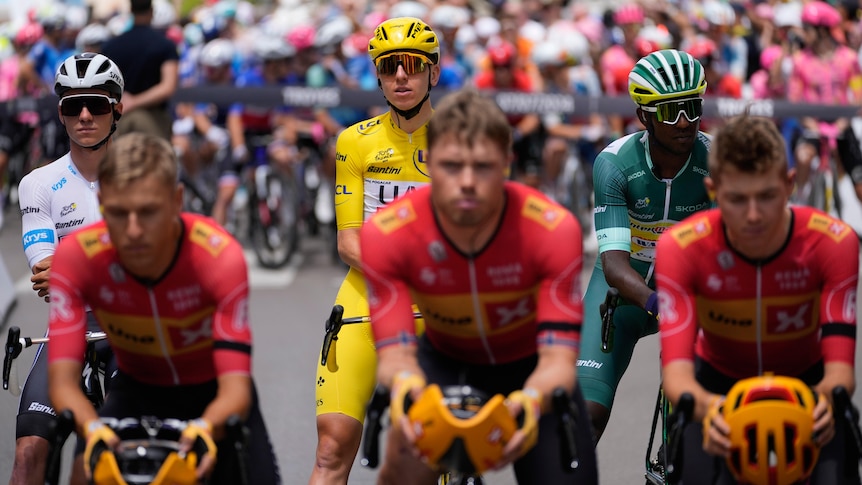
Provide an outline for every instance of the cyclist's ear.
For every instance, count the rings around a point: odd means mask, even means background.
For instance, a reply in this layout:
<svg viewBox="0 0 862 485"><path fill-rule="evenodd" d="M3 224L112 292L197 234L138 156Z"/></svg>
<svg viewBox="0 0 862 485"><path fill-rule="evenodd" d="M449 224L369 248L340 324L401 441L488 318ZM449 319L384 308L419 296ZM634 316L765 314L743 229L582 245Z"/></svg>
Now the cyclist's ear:
<svg viewBox="0 0 862 485"><path fill-rule="evenodd" d="M636 111L638 118L644 126L647 126L647 121L645 113L640 107Z"/></svg>
<svg viewBox="0 0 862 485"><path fill-rule="evenodd" d="M121 118L121 114L119 111L115 110L113 112L113 117L115 121L117 121Z"/></svg>

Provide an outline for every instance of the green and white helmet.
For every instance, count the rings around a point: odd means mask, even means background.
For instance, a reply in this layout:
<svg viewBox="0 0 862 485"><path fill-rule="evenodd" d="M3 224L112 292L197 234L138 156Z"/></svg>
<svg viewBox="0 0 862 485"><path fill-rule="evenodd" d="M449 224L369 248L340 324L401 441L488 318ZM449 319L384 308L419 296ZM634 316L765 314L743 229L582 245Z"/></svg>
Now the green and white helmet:
<svg viewBox="0 0 862 485"><path fill-rule="evenodd" d="M705 91L707 86L703 67L699 61L686 52L673 49L655 51L639 60L629 74L628 83L629 94L634 102L639 105L647 105L663 100L694 95L702 95Z"/></svg>

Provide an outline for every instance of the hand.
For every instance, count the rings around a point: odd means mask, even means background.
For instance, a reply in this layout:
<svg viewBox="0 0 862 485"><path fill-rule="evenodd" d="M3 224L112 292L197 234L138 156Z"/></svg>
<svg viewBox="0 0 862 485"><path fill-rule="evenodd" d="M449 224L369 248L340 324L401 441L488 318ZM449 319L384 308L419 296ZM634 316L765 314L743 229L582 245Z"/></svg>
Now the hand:
<svg viewBox="0 0 862 485"><path fill-rule="evenodd" d="M813 431L815 444L821 448L827 444L835 436L835 424L834 417L830 403L822 393L818 395L818 401L813 411L814 419Z"/></svg>
<svg viewBox="0 0 862 485"><path fill-rule="evenodd" d="M202 451L199 446L206 447L202 456L198 456L198 462L196 472L197 479L201 480L210 474L215 464L217 448L212 438L212 424L203 418L199 418L189 422L183 431L179 443L179 455L185 458L189 452L194 451L198 453Z"/></svg>
<svg viewBox="0 0 862 485"><path fill-rule="evenodd" d="M232 148L232 161L237 164L244 164L248 160L249 156L248 150L245 145L238 145Z"/></svg>
<svg viewBox="0 0 862 485"><path fill-rule="evenodd" d="M425 378L418 374L407 371L402 371L394 377L390 396L390 418L394 426L409 427L408 420L406 416L407 409L405 409L404 402L409 393L411 399L414 403L419 398L426 385ZM414 438L411 443L416 441Z"/></svg>
<svg viewBox="0 0 862 485"><path fill-rule="evenodd" d="M653 291L650 295L644 307L647 312L653 317L657 320L659 320L659 304L657 292Z"/></svg>
<svg viewBox="0 0 862 485"><path fill-rule="evenodd" d="M39 297L44 298L45 302L50 302L49 289L49 285L50 269L52 264L53 256L49 256L35 264L32 269L33 275L30 279L33 284L32 289L36 291Z"/></svg>
<svg viewBox="0 0 862 485"><path fill-rule="evenodd" d="M109 450L113 451L120 441L118 437L111 428L99 420L95 419L88 422L85 427L86 444L84 454L84 468L86 477L88 480L92 478L93 474L91 467L91 461L94 451L99 450L105 447Z"/></svg>
<svg viewBox="0 0 862 485"><path fill-rule="evenodd" d="M506 404L513 417L523 416L523 423L506 444L503 450L503 458L495 465L494 469L499 469L511 463L525 454L536 445L538 438L538 425L541 414L541 394L534 389L525 389L512 392L507 398Z"/></svg>
<svg viewBox="0 0 862 485"><path fill-rule="evenodd" d="M730 431L730 427L723 417L722 408L724 401L724 396L715 396L710 404L709 409L703 420L703 449L709 454L726 458L730 455L731 442L729 437Z"/></svg>

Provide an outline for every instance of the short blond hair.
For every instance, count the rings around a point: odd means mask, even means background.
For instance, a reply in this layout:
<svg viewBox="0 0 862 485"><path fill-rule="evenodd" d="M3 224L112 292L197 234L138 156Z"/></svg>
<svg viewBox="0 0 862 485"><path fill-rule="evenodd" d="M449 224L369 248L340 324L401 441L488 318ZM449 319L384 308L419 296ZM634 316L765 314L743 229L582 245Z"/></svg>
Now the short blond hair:
<svg viewBox="0 0 862 485"><path fill-rule="evenodd" d="M98 179L101 187L109 186L120 189L127 187L132 183L148 175L155 175L167 185L176 186L179 180L178 163L173 148L166 140L153 135L135 132L127 134L119 137L110 144L98 167Z"/></svg>
<svg viewBox="0 0 862 485"><path fill-rule="evenodd" d="M513 137L511 127L504 113L493 100L483 96L474 89L470 88L465 88L459 91L446 95L435 108L434 113L428 125L427 138L429 149L433 146L436 141L449 134L455 134L461 141L470 145L480 136L484 136L493 143L499 146L504 153L510 153L512 149Z"/></svg>

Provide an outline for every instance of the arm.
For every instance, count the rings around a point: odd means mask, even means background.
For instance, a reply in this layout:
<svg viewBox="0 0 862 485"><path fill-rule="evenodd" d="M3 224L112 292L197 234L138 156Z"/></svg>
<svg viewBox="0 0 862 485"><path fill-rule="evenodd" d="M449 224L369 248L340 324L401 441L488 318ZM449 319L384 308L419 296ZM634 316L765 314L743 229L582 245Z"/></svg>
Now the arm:
<svg viewBox="0 0 862 485"><path fill-rule="evenodd" d="M361 268L360 253L360 247L359 238L360 228L352 228L342 229L337 232L337 244L338 254L345 263L354 268Z"/></svg>
<svg viewBox="0 0 862 485"><path fill-rule="evenodd" d="M78 252L72 251L75 241L71 240L59 245L57 252L58 257L57 262L53 267L52 284L53 289L49 315L49 331L51 342L48 346L48 391L52 404L58 413L66 409L70 410L74 413L77 429L81 436L85 436L85 424L98 417L92 405L81 390L81 375L86 344L84 336L86 329L85 301L81 292L88 284L83 278L90 272L76 263L83 256Z"/></svg>
<svg viewBox="0 0 862 485"><path fill-rule="evenodd" d="M601 252L601 258L604 274L609 286L617 288L623 298L637 304L642 308L646 308L649 297L653 294L653 290L647 285L642 275L632 268L630 264L630 253L625 251L613 250Z"/></svg>
<svg viewBox="0 0 862 485"><path fill-rule="evenodd" d="M552 392L558 387L563 387L569 394L573 393L576 376L577 352L571 347L554 345L556 346L544 346L538 350L538 363L533 371L524 383L523 389L535 389L541 397L541 409L543 414L549 412L552 406Z"/></svg>
<svg viewBox="0 0 862 485"><path fill-rule="evenodd" d="M225 374L218 377L218 389L216 397L211 401L202 414L202 418L213 425L213 438L219 440L223 436L225 423L230 416L235 414L239 415L242 419L246 419L252 404L252 380L250 375L240 374Z"/></svg>
<svg viewBox="0 0 862 485"><path fill-rule="evenodd" d="M30 279L33 284L32 289L36 291L39 297L44 298L46 302L50 301L49 296L49 281L51 264L53 260L53 256L49 256L36 263L31 269L33 275Z"/></svg>
<svg viewBox="0 0 862 485"><path fill-rule="evenodd" d="M613 157L602 152L597 158L594 168L595 225L599 244L599 251L605 278L609 285L618 289L623 298L644 308L653 290L649 288L641 275L631 267L630 261L631 247L631 230L628 212L627 179L624 173L616 165Z"/></svg>
<svg viewBox="0 0 862 485"><path fill-rule="evenodd" d="M336 145L336 187L334 199L338 231L337 236L337 246L339 255L344 262L354 268L361 268L359 236L359 231L363 224L364 214L364 184L362 160L358 159L355 148L357 141L353 128L348 128L339 135Z"/></svg>
<svg viewBox="0 0 862 485"><path fill-rule="evenodd" d="M129 93L124 95L123 104L125 109L129 111L140 108L145 108L167 102L175 92L178 84L178 61L175 59L163 62L160 69L161 75L161 79L158 84L140 93L134 95Z"/></svg>

